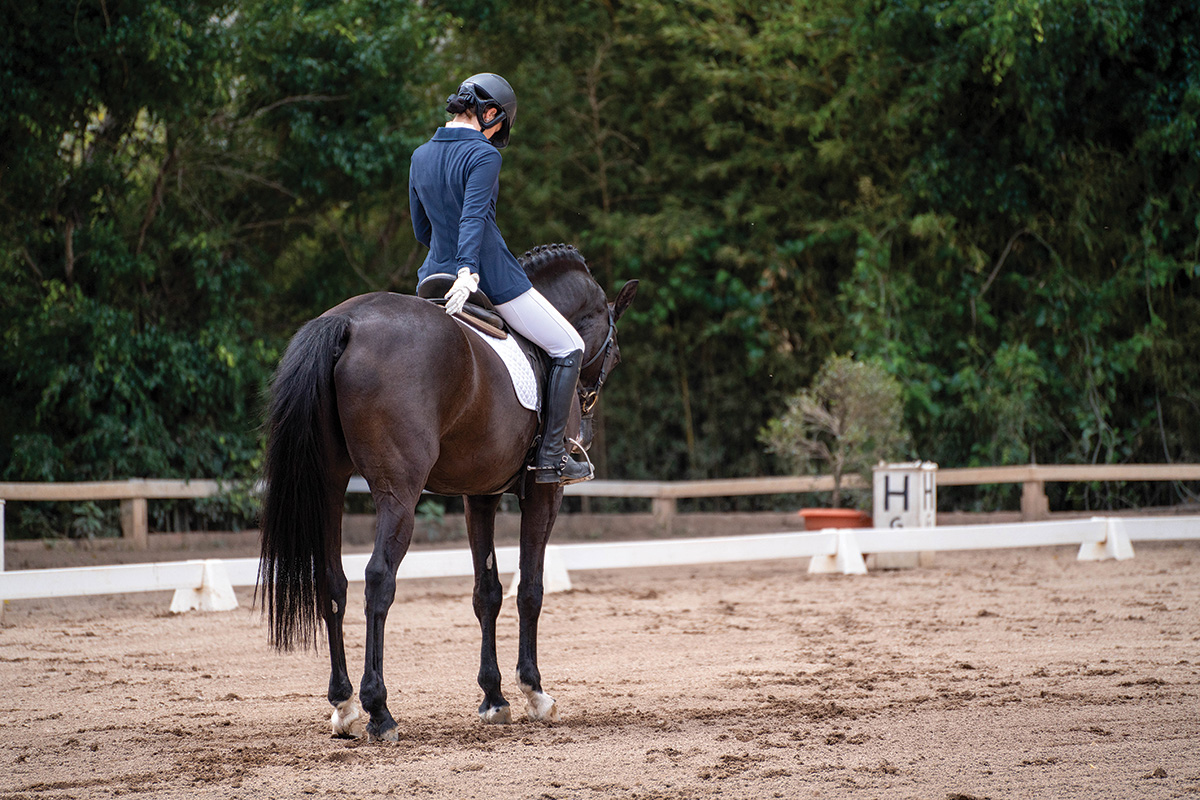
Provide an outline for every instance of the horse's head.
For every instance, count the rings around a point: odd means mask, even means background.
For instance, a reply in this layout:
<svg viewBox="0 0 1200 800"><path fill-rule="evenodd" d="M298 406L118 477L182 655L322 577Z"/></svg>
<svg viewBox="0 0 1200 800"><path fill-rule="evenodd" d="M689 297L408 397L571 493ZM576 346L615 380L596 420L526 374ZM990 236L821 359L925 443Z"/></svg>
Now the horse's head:
<svg viewBox="0 0 1200 800"><path fill-rule="evenodd" d="M561 244L539 246L527 252L519 259L534 285L574 326L586 344L578 388L581 415L580 440L585 448L591 445L594 435L592 419L604 383L620 360L616 323L633 302L639 282L631 279L620 290L612 303L608 302L603 290L592 276L583 257L574 246Z"/></svg>
<svg viewBox="0 0 1200 800"><path fill-rule="evenodd" d="M580 439L585 448L590 447L594 437L593 419L595 406L599 399L601 390L612 370L620 361L620 349L617 337L616 323L631 304L636 294L639 281L630 279L621 289L612 303L605 303L607 314L607 323L603 341L599 346L593 346L594 337L584 337L589 346L581 369L579 390L581 417Z"/></svg>

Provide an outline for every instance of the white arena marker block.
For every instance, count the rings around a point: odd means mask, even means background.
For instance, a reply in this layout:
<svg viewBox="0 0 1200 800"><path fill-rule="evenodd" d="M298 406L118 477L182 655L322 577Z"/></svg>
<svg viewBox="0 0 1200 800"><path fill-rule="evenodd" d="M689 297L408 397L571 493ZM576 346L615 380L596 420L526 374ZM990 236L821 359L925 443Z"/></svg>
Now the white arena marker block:
<svg viewBox="0 0 1200 800"><path fill-rule="evenodd" d="M558 546L548 545L545 552L543 570L543 593L547 594L571 591L573 587L561 550ZM519 566L513 577L505 598L517 596L520 580Z"/></svg>
<svg viewBox="0 0 1200 800"><path fill-rule="evenodd" d="M543 580L544 591L548 593L569 592L573 587L560 547L551 545L547 547L545 556Z"/></svg>
<svg viewBox="0 0 1200 800"><path fill-rule="evenodd" d="M224 611L237 609L238 602L226 570L220 560L209 559L204 561L200 586L192 588L178 588L175 593L169 610L173 613L182 613L190 610L213 611Z"/></svg>
<svg viewBox="0 0 1200 800"><path fill-rule="evenodd" d="M831 555L821 555L812 557L809 564L808 573L814 573L867 574L867 567L856 537L852 531L844 530L830 530L824 532L836 534L836 552Z"/></svg>
<svg viewBox="0 0 1200 800"><path fill-rule="evenodd" d="M1085 542L1081 544L1077 560L1088 561L1094 561L1114 559L1121 560L1132 558L1134 554L1131 542L1124 521L1118 518L1094 518L1094 521L1105 524L1106 534L1104 542Z"/></svg>

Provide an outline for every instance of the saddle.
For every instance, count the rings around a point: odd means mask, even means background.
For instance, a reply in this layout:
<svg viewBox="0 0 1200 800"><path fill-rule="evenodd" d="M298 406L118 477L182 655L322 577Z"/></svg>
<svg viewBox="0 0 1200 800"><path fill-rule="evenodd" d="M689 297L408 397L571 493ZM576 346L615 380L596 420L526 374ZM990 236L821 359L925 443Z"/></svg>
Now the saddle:
<svg viewBox="0 0 1200 800"><path fill-rule="evenodd" d="M477 289L469 295L466 303L458 316L465 322L492 336L503 339L510 335L510 329L500 315L495 312L492 302L481 290ZM457 276L444 273L435 273L420 281L417 287L417 296L438 305L446 305L445 294L452 288Z"/></svg>
<svg viewBox="0 0 1200 800"><path fill-rule="evenodd" d="M545 353L536 345L510 328L500 315L494 310L494 306L485 293L477 288L469 297L461 312L454 317L487 335L503 340L512 339L525 357L532 369L539 399L542 395L548 368ZM420 281L417 288L417 296L437 305L445 306L445 296L456 280L456 276L444 273L435 273Z"/></svg>

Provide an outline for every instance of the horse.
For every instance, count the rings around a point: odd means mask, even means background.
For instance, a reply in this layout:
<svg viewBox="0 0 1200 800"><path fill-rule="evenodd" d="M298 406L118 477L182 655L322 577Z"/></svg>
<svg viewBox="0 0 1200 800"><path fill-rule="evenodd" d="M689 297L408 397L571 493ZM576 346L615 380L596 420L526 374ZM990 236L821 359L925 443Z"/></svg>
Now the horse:
<svg viewBox="0 0 1200 800"><path fill-rule="evenodd" d="M375 541L365 572L366 647L359 699L367 714L366 733L373 740L398 741L397 724L388 709L383 664L385 620L394 598L397 570L412 541L415 507L423 492L463 496L474 571L473 606L483 635L478 682L485 695L477 713L485 723L511 723L512 713L502 691L494 637L503 595L494 550L494 518L506 490L518 493L521 516L517 605L519 617L518 683L532 720L557 721L557 701L543 691L537 660L537 626L543 600L543 565L546 546L562 502L563 486L522 480L538 433L538 415L520 405L503 361L481 337L428 299L380 291L351 298L302 325L286 348L271 384L266 424L259 587L265 602L269 643L280 651L317 645L323 620L332 664L328 694L334 736L358 737L364 725L347 671L343 634L347 580L341 562L342 515L348 482L356 471L367 481L376 509ZM568 245L542 245L519 258L532 284L575 326L587 346L568 431L581 432L585 449L591 438L590 418L605 380L621 358L615 325L634 299L638 281L627 281L610 304L578 250Z"/></svg>

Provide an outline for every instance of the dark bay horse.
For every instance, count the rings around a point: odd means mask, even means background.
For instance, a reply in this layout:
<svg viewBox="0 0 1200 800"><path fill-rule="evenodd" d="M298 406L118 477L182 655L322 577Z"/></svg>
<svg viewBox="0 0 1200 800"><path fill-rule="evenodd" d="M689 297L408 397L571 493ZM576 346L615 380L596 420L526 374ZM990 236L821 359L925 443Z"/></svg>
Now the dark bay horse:
<svg viewBox="0 0 1200 800"><path fill-rule="evenodd" d="M501 691L494 633L503 595L494 553L494 520L502 495L521 475L538 428L537 415L520 405L503 361L479 336L426 300L392 293L374 293L352 298L304 325L291 340L274 377L267 426L260 587L265 598L271 644L281 650L318 643L320 621L324 621L332 663L328 695L335 735L348 736L362 727L346 665L342 628L348 584L341 563L341 523L347 482L356 470L368 482L377 513L374 548L366 569L365 607L367 620L365 665L359 697L370 718L366 728L371 739L397 740L396 724L387 707L382 663L385 620L394 596L397 570L412 540L415 508L423 490L463 497L475 575L473 605L483 633L478 681L485 695L478 714L486 722L510 723L511 711ZM605 378L620 359L615 324L634 299L638 281L627 282L610 305L577 249L563 244L537 247L520 258L534 286L574 325L586 344L579 389L581 412L591 411ZM557 720L555 700L542 691L536 644L545 548L561 504L562 486L529 481L521 494L518 685L526 697L531 719Z"/></svg>

